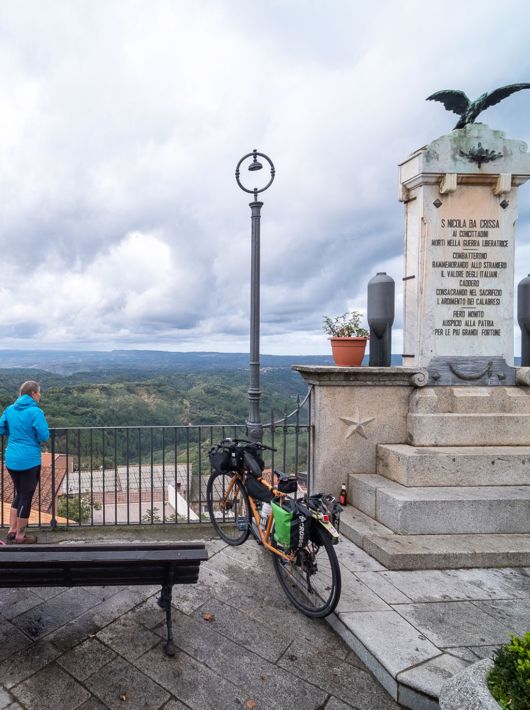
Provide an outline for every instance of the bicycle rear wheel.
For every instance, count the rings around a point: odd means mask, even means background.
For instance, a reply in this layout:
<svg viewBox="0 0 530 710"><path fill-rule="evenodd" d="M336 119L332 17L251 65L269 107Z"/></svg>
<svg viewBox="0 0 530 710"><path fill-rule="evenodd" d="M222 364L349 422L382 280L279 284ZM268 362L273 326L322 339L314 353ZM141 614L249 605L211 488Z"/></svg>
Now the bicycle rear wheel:
<svg viewBox="0 0 530 710"><path fill-rule="evenodd" d="M250 528L250 509L248 497L246 490L238 479L234 479L232 486L230 487L233 477L230 473L216 472L211 475L208 481L206 494L208 510L212 524L219 536L229 544L235 546L243 543L248 539Z"/></svg>
<svg viewBox="0 0 530 710"><path fill-rule="evenodd" d="M279 582L290 601L296 608L307 616L313 618L322 618L333 612L339 600L341 591L341 578L339 565L335 551L329 539L317 523L314 535L315 542L309 541L305 547L298 551L294 562L290 562L273 553L273 563Z"/></svg>

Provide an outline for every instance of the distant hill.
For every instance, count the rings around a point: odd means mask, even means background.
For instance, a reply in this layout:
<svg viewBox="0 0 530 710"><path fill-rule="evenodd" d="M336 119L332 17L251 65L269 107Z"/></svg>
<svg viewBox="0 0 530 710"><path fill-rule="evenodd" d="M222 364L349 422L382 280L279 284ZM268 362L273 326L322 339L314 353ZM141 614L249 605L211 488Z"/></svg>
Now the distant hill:
<svg viewBox="0 0 530 710"><path fill-rule="evenodd" d="M0 350L0 368L13 368L42 370L62 375L68 375L84 372L116 372L124 370L130 371L169 372L188 372L230 370L248 370L249 353L189 352L174 352L143 350L83 351L15 350ZM292 364L311 365L334 364L330 355L297 356L293 355L280 356L263 354L260 358L261 368L291 368Z"/></svg>

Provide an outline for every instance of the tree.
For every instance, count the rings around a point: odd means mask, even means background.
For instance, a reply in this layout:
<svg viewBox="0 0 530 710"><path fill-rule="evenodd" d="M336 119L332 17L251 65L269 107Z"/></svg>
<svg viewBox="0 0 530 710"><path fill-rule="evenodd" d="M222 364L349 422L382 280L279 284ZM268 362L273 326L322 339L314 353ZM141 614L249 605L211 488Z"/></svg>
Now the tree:
<svg viewBox="0 0 530 710"><path fill-rule="evenodd" d="M162 522L159 514L159 508L155 507L151 509L148 509L142 517L142 521L147 523L151 523Z"/></svg>
<svg viewBox="0 0 530 710"><path fill-rule="evenodd" d="M82 523L90 521L91 517L91 507L88 494L82 494L81 496L75 495L62 496L58 498L57 505L57 515L78 523Z"/></svg>

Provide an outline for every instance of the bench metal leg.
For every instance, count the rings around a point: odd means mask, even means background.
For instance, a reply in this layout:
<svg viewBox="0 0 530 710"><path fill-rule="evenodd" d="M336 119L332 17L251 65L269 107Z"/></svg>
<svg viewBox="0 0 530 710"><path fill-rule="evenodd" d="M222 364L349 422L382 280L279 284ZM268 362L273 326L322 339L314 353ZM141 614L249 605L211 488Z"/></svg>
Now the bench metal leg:
<svg viewBox="0 0 530 710"><path fill-rule="evenodd" d="M172 593L172 584L162 585L161 594L157 601L159 606L165 610L167 633L167 639L165 647L165 651L168 656L175 656L175 648L172 629L171 607Z"/></svg>

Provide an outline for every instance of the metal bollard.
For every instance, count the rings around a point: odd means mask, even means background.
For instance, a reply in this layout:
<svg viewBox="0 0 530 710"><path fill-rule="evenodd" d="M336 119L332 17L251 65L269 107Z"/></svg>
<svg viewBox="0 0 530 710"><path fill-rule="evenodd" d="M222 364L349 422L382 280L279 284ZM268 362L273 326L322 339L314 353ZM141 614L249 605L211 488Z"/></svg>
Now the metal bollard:
<svg viewBox="0 0 530 710"><path fill-rule="evenodd" d="M521 329L521 366L526 367L530 367L530 274L519 282L517 296L517 317L519 325Z"/></svg>
<svg viewBox="0 0 530 710"><path fill-rule="evenodd" d="M384 272L378 272L368 283L367 319L370 329L370 343L369 366L387 367L391 365L391 330L394 319L395 283L393 279Z"/></svg>

